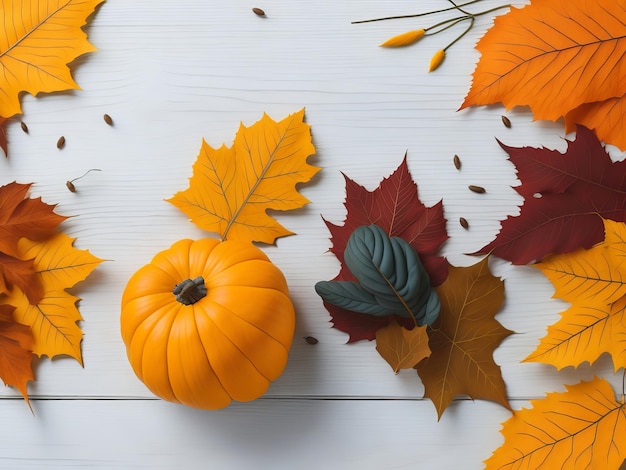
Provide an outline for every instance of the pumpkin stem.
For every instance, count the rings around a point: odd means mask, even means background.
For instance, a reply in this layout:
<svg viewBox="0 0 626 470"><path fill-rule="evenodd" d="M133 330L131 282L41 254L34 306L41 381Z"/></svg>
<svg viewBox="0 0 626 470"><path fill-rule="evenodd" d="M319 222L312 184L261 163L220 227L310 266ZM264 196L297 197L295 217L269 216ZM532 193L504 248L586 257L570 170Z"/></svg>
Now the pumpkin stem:
<svg viewBox="0 0 626 470"><path fill-rule="evenodd" d="M200 276L194 279L187 279L176 285L173 290L173 293L176 297L177 301L185 305L191 305L198 301L207 295L207 289L204 283L204 278Z"/></svg>

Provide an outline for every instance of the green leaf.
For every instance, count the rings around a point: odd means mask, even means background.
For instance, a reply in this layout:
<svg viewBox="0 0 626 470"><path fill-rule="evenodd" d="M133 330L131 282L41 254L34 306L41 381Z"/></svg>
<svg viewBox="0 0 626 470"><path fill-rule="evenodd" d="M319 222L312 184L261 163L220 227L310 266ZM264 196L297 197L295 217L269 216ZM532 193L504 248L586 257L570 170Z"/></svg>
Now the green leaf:
<svg viewBox="0 0 626 470"><path fill-rule="evenodd" d="M439 298L432 288L429 277L421 262L417 253L406 240L396 237L390 237L377 225L358 227L350 236L344 254L344 262L358 282L344 281L322 281L317 283L315 287L317 293L327 302L352 311L379 316L388 315L396 315L414 319L418 325L432 324L439 315L440 305Z"/></svg>

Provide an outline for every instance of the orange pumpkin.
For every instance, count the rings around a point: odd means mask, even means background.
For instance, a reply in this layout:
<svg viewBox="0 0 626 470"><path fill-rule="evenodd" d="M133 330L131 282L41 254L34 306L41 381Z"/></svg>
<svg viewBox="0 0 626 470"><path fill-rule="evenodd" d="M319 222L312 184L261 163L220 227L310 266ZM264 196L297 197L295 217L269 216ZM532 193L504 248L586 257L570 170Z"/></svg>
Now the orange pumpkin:
<svg viewBox="0 0 626 470"><path fill-rule="evenodd" d="M265 393L271 382L280 376L285 367L295 328L295 315L284 274L252 243L207 238L199 240L181 240L156 255L151 262L137 271L130 279L123 293L121 305L121 332L129 360L135 373L154 394L166 400L204 409L217 409L225 407L233 400L244 402L253 400Z"/></svg>

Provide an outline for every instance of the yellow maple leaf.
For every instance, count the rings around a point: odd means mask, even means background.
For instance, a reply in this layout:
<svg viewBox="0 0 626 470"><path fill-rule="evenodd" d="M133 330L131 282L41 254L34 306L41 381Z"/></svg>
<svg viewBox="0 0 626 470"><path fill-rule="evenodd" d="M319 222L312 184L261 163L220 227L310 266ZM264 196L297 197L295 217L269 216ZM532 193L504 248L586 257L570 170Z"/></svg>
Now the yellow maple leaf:
<svg viewBox="0 0 626 470"><path fill-rule="evenodd" d="M546 336L540 340L539 347L524 360L531 362L540 362L553 365L559 369L570 366L576 367L585 362L594 363L602 353L608 353L612 356L615 370L626 366L626 276L624 268L626 257L626 224L604 219L605 237L604 241L588 250L581 249L574 252L549 256L542 262L534 265L548 277L555 287L555 296L573 304L561 314L561 319L549 327Z"/></svg>
<svg viewBox="0 0 626 470"><path fill-rule="evenodd" d="M626 65L626 6L623 1L607 0L536 0L522 8L511 8L510 12L495 19L493 26L476 45L481 57L473 74L473 83L461 107L502 103L508 109L517 106L530 106L535 119L555 120L584 103L595 102L621 96L626 92L626 74L622 73Z"/></svg>
<svg viewBox="0 0 626 470"><path fill-rule="evenodd" d="M103 0L42 0L36 1L8 0L3 2L0 11L0 24L4 25L0 39L0 116L7 118L21 112L19 94L25 91L33 95L43 92L61 91L80 88L72 78L68 64L81 55L96 50L88 41L85 33L81 28L87 23L87 18Z"/></svg>
<svg viewBox="0 0 626 470"><path fill-rule="evenodd" d="M401 369L409 369L414 367L423 359L431 354L428 342L427 326L424 325L420 327L416 326L410 330L406 329L394 320L390 324L376 331L376 349L379 353L389 364L396 374Z"/></svg>
<svg viewBox="0 0 626 470"><path fill-rule="evenodd" d="M548 393L545 399L531 401L532 408L525 408L514 412L513 416L503 423L501 432L504 437L504 444L494 452L490 458L485 461L486 470L519 469L547 470L560 469L589 469L618 470L626 457L626 407L623 396L621 401L617 401L612 387L606 380L595 378L593 380L566 387L568 391L560 393Z"/></svg>
<svg viewBox="0 0 626 470"><path fill-rule="evenodd" d="M215 150L203 140L201 150L193 167L193 172L188 189L178 192L168 200L186 214L201 229L217 233L224 239L273 243L275 239L292 233L265 212L269 209L285 211L301 207L310 201L297 191L296 185L310 180L319 169L306 163L307 158L316 151L311 141L310 126L303 122L304 113L303 109L278 122L264 114L261 120L249 127L241 124L232 147L228 148L224 145Z"/></svg>
<svg viewBox="0 0 626 470"><path fill-rule="evenodd" d="M58 233L41 242L35 242L24 238L17 244L21 257L32 259L35 271L40 278L44 287L44 296L36 305L32 305L25 294L17 287L6 298L6 303L15 306L14 316L18 322L31 327L34 339L33 353L39 356L47 356L51 358L60 355L67 355L73 357L82 365L82 356L80 347L82 332L77 322L83 320L75 304L80 299L65 291L84 279L103 261L86 250L80 250L73 247L74 239L62 233Z"/></svg>

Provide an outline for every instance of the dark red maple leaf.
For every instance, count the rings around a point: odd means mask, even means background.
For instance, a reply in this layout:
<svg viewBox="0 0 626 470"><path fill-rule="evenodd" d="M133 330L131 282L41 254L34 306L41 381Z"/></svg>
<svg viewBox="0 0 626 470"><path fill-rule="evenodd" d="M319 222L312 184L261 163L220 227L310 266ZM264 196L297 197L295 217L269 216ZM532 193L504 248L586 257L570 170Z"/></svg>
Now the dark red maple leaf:
<svg viewBox="0 0 626 470"><path fill-rule="evenodd" d="M525 198L519 216L510 216L502 222L500 231L493 241L474 254L492 253L515 264L522 265L538 261L548 254L566 253L581 248L589 248L604 239L604 227L601 217L622 222L626 221L626 161L613 162L593 132L583 126L577 126L576 139L569 142L564 154L550 149L529 147L515 148L499 143L509 155L509 159L515 166L521 184L514 189Z"/></svg>
<svg viewBox="0 0 626 470"><path fill-rule="evenodd" d="M346 199L344 204L347 210L347 215L343 225L338 225L325 221L331 233L332 246L330 250L341 263L340 273L333 280L354 280L353 276L345 266L343 254L349 237L356 228L374 224L379 226L391 237L399 237L406 241L417 251L434 287L440 285L447 277L448 265L445 258L437 255L442 244L447 240L446 221L443 214L443 205L441 201L431 207L426 207L419 199L417 186L409 173L406 154L401 164L389 177L383 179L377 189L371 192L344 175L346 182ZM365 339L373 340L378 329L387 325L393 319L409 328L413 326L412 320L393 316L373 318L369 315L350 311L324 303L331 316L334 327L349 334L349 343Z"/></svg>

